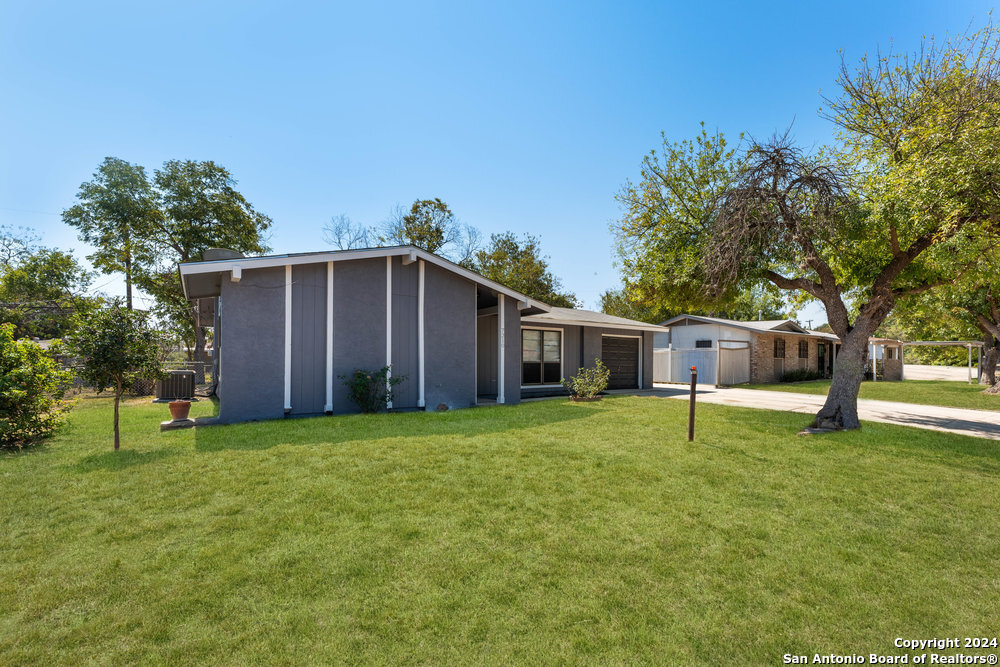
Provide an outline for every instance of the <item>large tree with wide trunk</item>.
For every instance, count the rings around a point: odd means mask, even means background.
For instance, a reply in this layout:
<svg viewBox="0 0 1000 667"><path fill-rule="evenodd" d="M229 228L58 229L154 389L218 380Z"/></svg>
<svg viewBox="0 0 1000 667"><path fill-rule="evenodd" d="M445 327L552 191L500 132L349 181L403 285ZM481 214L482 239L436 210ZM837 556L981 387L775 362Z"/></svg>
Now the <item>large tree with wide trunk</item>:
<svg viewBox="0 0 1000 667"><path fill-rule="evenodd" d="M665 145L665 151L645 158L642 186L627 185L620 198L626 213L618 227L620 252L646 271L645 283L673 295L696 294L724 300L747 286L765 282L818 299L826 308L829 324L842 343L830 392L816 419L817 426L858 428L857 395L863 376L867 342L902 296L920 293L955 279L954 262L937 260L962 254L962 241L1000 233L1000 151L1000 68L997 32L991 27L936 48L932 43L915 56L888 55L862 59L855 71L844 65L838 81L842 94L827 100L827 117L840 127L837 146L808 155L783 136L727 154L720 136L703 136L695 143ZM666 276L675 264L684 280Z"/></svg>
<svg viewBox="0 0 1000 667"><path fill-rule="evenodd" d="M127 309L133 309L133 277L152 261L152 254L148 243L153 223L160 215L157 197L143 167L118 158L107 157L99 166L91 181L82 184L77 195L79 203L63 211L62 218L65 223L78 229L82 240L95 247L95 252L87 257L103 273L123 273L125 280Z"/></svg>

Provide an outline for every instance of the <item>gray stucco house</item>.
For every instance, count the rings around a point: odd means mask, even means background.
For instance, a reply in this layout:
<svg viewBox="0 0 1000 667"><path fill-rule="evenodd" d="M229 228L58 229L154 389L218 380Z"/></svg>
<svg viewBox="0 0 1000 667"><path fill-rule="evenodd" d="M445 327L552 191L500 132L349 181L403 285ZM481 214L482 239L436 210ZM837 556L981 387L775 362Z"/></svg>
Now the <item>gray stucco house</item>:
<svg viewBox="0 0 1000 667"><path fill-rule="evenodd" d="M393 410L455 408L495 403L514 404L524 397L564 392L558 381L600 358L612 369L611 388L652 388L653 333L664 330L658 326L581 310L550 307L438 256L411 246L251 257L223 250L207 251L204 261L180 264L179 271L187 299L215 299L215 347L218 369L219 421L225 423L306 415L356 412L339 377L360 369L374 370L389 364L393 376L407 376L394 390Z"/></svg>

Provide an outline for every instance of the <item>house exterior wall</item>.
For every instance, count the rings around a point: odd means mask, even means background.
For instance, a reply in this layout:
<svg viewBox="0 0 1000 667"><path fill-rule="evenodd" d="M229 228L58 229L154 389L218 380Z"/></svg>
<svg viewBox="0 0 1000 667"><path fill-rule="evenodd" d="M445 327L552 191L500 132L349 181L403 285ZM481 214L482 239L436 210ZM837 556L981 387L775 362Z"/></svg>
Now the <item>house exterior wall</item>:
<svg viewBox="0 0 1000 667"><path fill-rule="evenodd" d="M520 312L514 299L507 297L503 299L504 317L504 403L510 405L519 403L521 399L520 383L521 373L521 321Z"/></svg>
<svg viewBox="0 0 1000 667"><path fill-rule="evenodd" d="M590 368L595 367L595 359L602 359L602 342L605 335L640 337L641 388L650 390L653 386L653 360L654 332L603 327L554 324L538 324L526 322L522 327L526 329L533 328L556 329L563 331L563 357L562 370L564 378L575 375L581 367ZM520 389L522 398L564 394L569 393L560 386L525 386ZM518 351L518 363L520 360L520 351Z"/></svg>
<svg viewBox="0 0 1000 667"><path fill-rule="evenodd" d="M386 365L386 262L384 258L334 262L333 317L333 413L359 412L357 406L349 400L341 375L350 375L355 369L376 370Z"/></svg>
<svg viewBox="0 0 1000 667"><path fill-rule="evenodd" d="M321 414L325 407L326 365L326 292L327 268L326 263L292 266L292 323L291 414Z"/></svg>
<svg viewBox="0 0 1000 667"><path fill-rule="evenodd" d="M409 409L418 407L419 390L418 309L419 274L419 263L415 261L405 266L402 262L403 257L393 257L392 262L392 376L397 377L405 377L404 381L396 385L393 390L393 409Z"/></svg>
<svg viewBox="0 0 1000 667"><path fill-rule="evenodd" d="M717 347L717 340L753 341L758 334L752 331L712 324L694 324L679 326L675 325L670 327L670 340L674 349L695 349L697 340L709 340L713 341L712 347Z"/></svg>
<svg viewBox="0 0 1000 667"><path fill-rule="evenodd" d="M776 333L755 334L755 339L751 344L751 383L764 383L779 382L782 376L789 371L800 370L818 371L818 346L822 341L814 337ZM774 344L776 339L783 339L785 343L785 356L782 360L774 358ZM798 343L804 339L808 346L808 358L799 358Z"/></svg>
<svg viewBox="0 0 1000 667"><path fill-rule="evenodd" d="M238 284L224 279L221 284L220 309L220 320L224 322L218 347L220 358L219 396L220 400L218 421L224 423L280 418L284 416L284 341L285 271L283 267L246 271Z"/></svg>
<svg viewBox="0 0 1000 667"><path fill-rule="evenodd" d="M496 398L498 387L498 318L496 313L479 316L477 320L477 395L492 398Z"/></svg>
<svg viewBox="0 0 1000 667"><path fill-rule="evenodd" d="M894 359L883 359L883 381L900 381L903 379L902 374L902 361L898 358Z"/></svg>
<svg viewBox="0 0 1000 667"><path fill-rule="evenodd" d="M431 411L443 404L451 408L465 408L476 404L476 332L477 300L475 284L436 265L425 263L425 399L426 410Z"/></svg>

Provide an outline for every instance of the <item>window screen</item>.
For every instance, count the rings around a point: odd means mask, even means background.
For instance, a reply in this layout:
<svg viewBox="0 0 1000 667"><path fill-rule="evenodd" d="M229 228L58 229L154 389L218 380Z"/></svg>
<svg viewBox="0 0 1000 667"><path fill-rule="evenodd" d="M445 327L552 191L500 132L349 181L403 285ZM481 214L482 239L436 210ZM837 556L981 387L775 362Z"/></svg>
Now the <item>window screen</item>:
<svg viewBox="0 0 1000 667"><path fill-rule="evenodd" d="M785 340L780 338L776 338L774 342L774 358L785 358Z"/></svg>
<svg viewBox="0 0 1000 667"><path fill-rule="evenodd" d="M712 348L712 340L696 340L695 345L696 348Z"/></svg>
<svg viewBox="0 0 1000 667"><path fill-rule="evenodd" d="M798 357L801 359L807 359L809 355L808 354L808 341L804 340L800 340L798 346Z"/></svg>

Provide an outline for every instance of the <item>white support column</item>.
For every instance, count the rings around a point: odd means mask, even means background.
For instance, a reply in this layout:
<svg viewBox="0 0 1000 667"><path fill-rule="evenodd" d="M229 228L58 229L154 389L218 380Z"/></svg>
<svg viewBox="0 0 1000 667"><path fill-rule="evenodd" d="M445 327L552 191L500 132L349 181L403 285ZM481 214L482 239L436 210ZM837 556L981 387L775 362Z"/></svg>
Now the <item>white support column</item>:
<svg viewBox="0 0 1000 667"><path fill-rule="evenodd" d="M505 329L504 296L501 292L498 296L498 386L497 403L501 404L505 403L504 351L505 343Z"/></svg>
<svg viewBox="0 0 1000 667"><path fill-rule="evenodd" d="M972 346L968 344L967 348L968 352L968 383L971 384L973 383L972 374Z"/></svg>
<svg viewBox="0 0 1000 667"><path fill-rule="evenodd" d="M716 341L717 351L717 371L716 373L715 384L717 388L721 383L721 342Z"/></svg>
<svg viewBox="0 0 1000 667"><path fill-rule="evenodd" d="M417 327L418 349L418 395L417 406L421 408L425 407L425 262L421 259L418 264L418 318Z"/></svg>
<svg viewBox="0 0 1000 667"><path fill-rule="evenodd" d="M901 380L905 380L905 345L900 344L900 349L901 374Z"/></svg>
<svg viewBox="0 0 1000 667"><path fill-rule="evenodd" d="M391 367L392 361L392 257L387 255L386 260L386 365L389 369L387 375L387 392L389 389L388 381L391 377L392 371ZM387 409L392 409L392 403L390 400L387 404Z"/></svg>
<svg viewBox="0 0 1000 667"><path fill-rule="evenodd" d="M871 360L871 367L873 375L873 382L877 382L877 351L878 349L876 345L869 345L870 354Z"/></svg>
<svg viewBox="0 0 1000 667"><path fill-rule="evenodd" d="M292 333L292 265L285 265L285 294L284 341L284 407L285 411L291 411L291 374L292 364L291 353L292 343L291 339Z"/></svg>
<svg viewBox="0 0 1000 667"><path fill-rule="evenodd" d="M332 413L333 409L333 301L334 279L334 262L327 262L326 301L326 389L325 412Z"/></svg>

